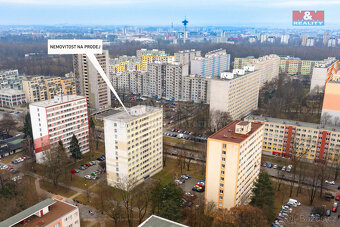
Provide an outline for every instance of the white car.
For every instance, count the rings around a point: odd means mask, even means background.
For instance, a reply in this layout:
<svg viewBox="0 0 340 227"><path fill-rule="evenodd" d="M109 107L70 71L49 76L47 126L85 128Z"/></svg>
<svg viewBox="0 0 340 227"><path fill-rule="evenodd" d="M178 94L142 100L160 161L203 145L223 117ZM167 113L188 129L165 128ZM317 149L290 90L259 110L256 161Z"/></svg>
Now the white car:
<svg viewBox="0 0 340 227"><path fill-rule="evenodd" d="M5 170L9 168L8 165L4 165L0 168L3 170Z"/></svg>
<svg viewBox="0 0 340 227"><path fill-rule="evenodd" d="M175 184L182 184L183 182L177 179L173 182L175 182Z"/></svg>
<svg viewBox="0 0 340 227"><path fill-rule="evenodd" d="M324 180L326 181L324 182L332 185L335 185L335 182L333 181Z"/></svg>
<svg viewBox="0 0 340 227"><path fill-rule="evenodd" d="M85 175L84 178L87 179L91 179L91 176L89 175Z"/></svg>

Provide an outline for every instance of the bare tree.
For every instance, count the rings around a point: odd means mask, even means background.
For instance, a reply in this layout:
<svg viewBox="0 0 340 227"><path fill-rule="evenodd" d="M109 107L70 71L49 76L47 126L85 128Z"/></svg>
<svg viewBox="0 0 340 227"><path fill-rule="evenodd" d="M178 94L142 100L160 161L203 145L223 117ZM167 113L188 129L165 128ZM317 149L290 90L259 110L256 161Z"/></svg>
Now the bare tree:
<svg viewBox="0 0 340 227"><path fill-rule="evenodd" d="M331 123L332 121L332 117L328 112L324 112L326 113L322 114L320 121L321 124L323 125L327 125Z"/></svg>
<svg viewBox="0 0 340 227"><path fill-rule="evenodd" d="M210 114L210 128L211 132L215 132L219 130L229 124L232 120L228 112L218 111L218 110L216 111L212 111Z"/></svg>
<svg viewBox="0 0 340 227"><path fill-rule="evenodd" d="M62 174L66 164L70 161L70 160L66 153L62 143L63 142L59 141L58 144L45 151L44 162L46 172L47 176L46 175L47 179L51 179L54 185L57 186L58 184L59 179Z"/></svg>
<svg viewBox="0 0 340 227"><path fill-rule="evenodd" d="M135 191L133 189L135 182L130 180L129 181L127 177L122 177L124 178L120 178L118 184L117 182L115 186L119 189L119 194L122 201L122 206L124 207L126 216L128 223L129 227L133 227L133 222L134 214L133 210L136 197Z"/></svg>
<svg viewBox="0 0 340 227"><path fill-rule="evenodd" d="M151 198L152 194L151 193L151 188L146 186L142 187L138 187L136 193L138 194L137 198L136 196L135 205L138 211L138 216L139 224L141 224L143 220L146 215L147 211L150 206Z"/></svg>
<svg viewBox="0 0 340 227"><path fill-rule="evenodd" d="M0 121L0 132L8 134L10 134L10 133L14 128L15 130L16 125L16 121L13 118L11 114L7 113L6 112L3 116L3 117Z"/></svg>

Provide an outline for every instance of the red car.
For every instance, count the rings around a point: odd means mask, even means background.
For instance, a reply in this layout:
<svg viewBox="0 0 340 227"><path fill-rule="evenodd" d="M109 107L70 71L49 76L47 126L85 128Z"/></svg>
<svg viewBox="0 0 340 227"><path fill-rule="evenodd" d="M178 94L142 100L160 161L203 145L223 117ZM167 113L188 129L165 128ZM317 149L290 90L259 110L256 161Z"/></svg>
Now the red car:
<svg viewBox="0 0 340 227"><path fill-rule="evenodd" d="M333 207L332 210L332 212L337 212L337 207Z"/></svg>
<svg viewBox="0 0 340 227"><path fill-rule="evenodd" d="M88 167L92 166L88 163L84 164Z"/></svg>
<svg viewBox="0 0 340 227"><path fill-rule="evenodd" d="M71 172L72 173L78 173L80 171L76 169L72 169Z"/></svg>
<svg viewBox="0 0 340 227"><path fill-rule="evenodd" d="M337 195L335 198L336 201L339 201L340 199L340 195Z"/></svg>

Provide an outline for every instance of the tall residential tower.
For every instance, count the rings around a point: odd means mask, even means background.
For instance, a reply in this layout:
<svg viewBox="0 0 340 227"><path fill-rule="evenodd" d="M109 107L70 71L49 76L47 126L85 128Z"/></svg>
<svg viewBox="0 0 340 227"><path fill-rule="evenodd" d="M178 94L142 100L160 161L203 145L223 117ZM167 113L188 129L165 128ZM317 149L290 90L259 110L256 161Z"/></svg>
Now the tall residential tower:
<svg viewBox="0 0 340 227"><path fill-rule="evenodd" d="M86 97L88 101L90 109L96 110L100 110L105 109L111 107L111 93L109 88L97 70L89 60L86 55L74 55L73 62L75 76L76 88L77 95L81 95ZM109 72L108 68L109 55L107 50L103 50L103 54L96 54L96 58L106 74L107 76Z"/></svg>

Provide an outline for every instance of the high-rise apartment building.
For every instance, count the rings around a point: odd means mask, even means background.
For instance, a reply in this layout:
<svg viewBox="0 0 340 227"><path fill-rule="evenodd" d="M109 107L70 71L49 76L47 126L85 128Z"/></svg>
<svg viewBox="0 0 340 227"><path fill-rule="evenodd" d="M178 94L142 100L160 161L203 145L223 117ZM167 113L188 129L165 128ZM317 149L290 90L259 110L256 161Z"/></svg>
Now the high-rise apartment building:
<svg viewBox="0 0 340 227"><path fill-rule="evenodd" d="M223 128L208 138L207 143L206 169L205 198L205 202L214 202L218 208L224 208L229 209L236 206L243 205L247 205L250 201L251 191L256 180L260 172L261 160L261 152L263 137L263 125L259 123L255 123L239 121L234 122Z"/></svg>
<svg viewBox="0 0 340 227"><path fill-rule="evenodd" d="M259 70L261 75L260 86L261 88L267 82L279 77L280 58L278 55L270 54L272 55L267 55L257 58L253 58L255 57L251 56L244 58L235 58L234 61L234 69L242 69L246 66L254 66L256 70Z"/></svg>
<svg viewBox="0 0 340 227"><path fill-rule="evenodd" d="M321 120L330 125L340 124L340 72L335 73L337 74L333 74L327 82L325 86L324 98L323 102ZM328 119L322 119L324 118L330 118Z"/></svg>
<svg viewBox="0 0 340 227"><path fill-rule="evenodd" d="M163 113L162 109L154 107L138 105L127 109L129 114L122 110L117 110L117 112L105 118L104 119L105 148L106 152L106 161L107 181L110 186L117 187L127 190L132 187L144 181L144 180L162 170L163 166L163 141L162 137L163 131Z"/></svg>
<svg viewBox="0 0 340 227"><path fill-rule="evenodd" d="M281 44L288 44L290 36L287 34L283 35L281 35Z"/></svg>
<svg viewBox="0 0 340 227"><path fill-rule="evenodd" d="M76 93L74 77L61 77L39 76L25 76L22 80L22 88L26 96L28 102L33 102L42 101L50 99L53 99L55 95L59 95L61 94L68 95L72 95Z"/></svg>
<svg viewBox="0 0 340 227"><path fill-rule="evenodd" d="M0 89L12 89L21 90L22 88L22 76L19 76L18 70L17 69L15 70L0 70Z"/></svg>
<svg viewBox="0 0 340 227"><path fill-rule="evenodd" d="M232 74L227 72L221 74L221 78L217 79L211 79L210 84L208 98L208 103L210 103L210 112L216 111L229 112L231 118L235 120L245 116L249 114L254 110L258 108L259 87L261 76L260 71L256 70L254 72L254 67L248 67L247 70L243 69L234 69Z"/></svg>
<svg viewBox="0 0 340 227"><path fill-rule="evenodd" d="M226 50L219 49L207 53L204 57L195 57L191 62L191 66L190 73L199 75L203 77L208 77L215 78L219 77L222 72L225 72L230 70L230 54L226 54Z"/></svg>
<svg viewBox="0 0 340 227"><path fill-rule="evenodd" d="M303 122L299 122L290 120L259 116L257 115L251 115L246 117L246 121L264 124L264 139L262 149L263 154L270 155L280 156L289 158L293 155L300 157L311 162L320 161L326 161L330 163L340 163L340 127L332 125L328 126L326 125Z"/></svg>
<svg viewBox="0 0 340 227"><path fill-rule="evenodd" d="M141 67L142 71L149 71L148 69L148 65L151 63L157 62L166 63L174 63L175 61L175 56L172 56L166 53L164 52L166 51L160 51L156 49L151 50L141 49L142 50L137 50L137 59L140 63L141 61Z"/></svg>
<svg viewBox="0 0 340 227"><path fill-rule="evenodd" d="M90 109L95 110L100 110L112 107L111 106L111 93L109 88L97 70L90 61L85 54L83 55L73 55L73 64L75 76L76 88L77 95L85 96L87 98ZM107 50L103 50L103 54L96 54L96 58L107 76L109 76L108 64L109 60L109 54Z"/></svg>
<svg viewBox="0 0 340 227"><path fill-rule="evenodd" d="M210 78L204 78L200 76L194 75L189 75L191 76L187 76L183 77L182 98L183 101L191 101L201 103L207 103L208 101L208 94L209 94L208 90L210 87Z"/></svg>
<svg viewBox="0 0 340 227"><path fill-rule="evenodd" d="M186 50L177 52L174 54L175 58L175 61L178 62L183 65L188 65L188 75L192 73L190 72L191 68L191 61L197 57L201 57L201 51L197 51L194 49L190 49L192 50Z"/></svg>
<svg viewBox="0 0 340 227"><path fill-rule="evenodd" d="M37 163L43 163L45 158L45 152L55 145L61 140L66 151L69 151L70 142L73 135L77 137L82 154L89 151L89 136L88 113L87 101L85 97L74 95L63 95L61 96L56 96L52 99L29 104L32 126L33 137L36 159Z"/></svg>
<svg viewBox="0 0 340 227"><path fill-rule="evenodd" d="M315 60L301 60L300 58L288 56L284 56L286 57L281 57L280 62L280 72L282 73L286 73L290 75L302 74L303 75L308 75L312 74L314 67L321 61Z"/></svg>
<svg viewBox="0 0 340 227"><path fill-rule="evenodd" d="M150 96L155 96L158 98L163 98L175 100L182 100L182 93L183 77L187 75L188 69L188 65L182 65L178 63L167 64L165 63L150 63L148 67L149 79Z"/></svg>
<svg viewBox="0 0 340 227"><path fill-rule="evenodd" d="M5 227L60 227L64 226L71 227L80 227L80 221L79 208L69 203L62 201L48 198L36 204L1 222L0 221L0 226Z"/></svg>
<svg viewBox="0 0 340 227"><path fill-rule="evenodd" d="M335 66L335 62L337 61L335 57L328 57L328 58L318 62L319 63L316 63L312 73L311 84L310 90L312 93L314 89L319 88L319 91L322 91L324 88L326 81L328 77L328 72L329 72L331 68Z"/></svg>

